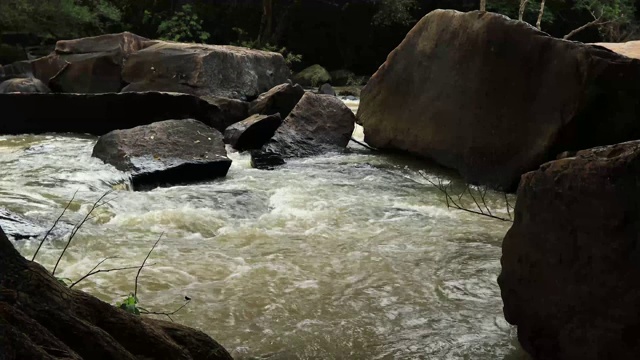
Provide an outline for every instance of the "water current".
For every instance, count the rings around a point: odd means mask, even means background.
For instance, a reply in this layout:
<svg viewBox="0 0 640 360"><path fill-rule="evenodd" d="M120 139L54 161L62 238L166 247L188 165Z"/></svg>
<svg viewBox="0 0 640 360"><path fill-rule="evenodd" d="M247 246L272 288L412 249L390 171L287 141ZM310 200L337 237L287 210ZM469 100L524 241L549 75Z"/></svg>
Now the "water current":
<svg viewBox="0 0 640 360"><path fill-rule="evenodd" d="M186 295L193 301L173 317L175 321L203 330L226 347L238 359L525 359L515 340L515 330L504 320L497 279L500 269L500 244L509 224L446 208L443 194L419 175L421 170L431 178L459 181L455 176L406 157L377 154L352 143L346 153L295 160L272 172L251 169L249 156L228 149L233 164L226 178L196 185L162 188L147 192L127 191L128 176L90 156L96 137L59 135L0 136L0 206L44 225L52 224L70 199L77 194L60 226L61 232L45 244L37 259L50 270L65 243L65 235L74 223L82 219L94 201L111 188L116 190L79 232L60 265L59 275L76 280L105 257L116 257L104 263L103 268L139 265L157 238L165 233L139 278L141 306L154 311L170 311L182 305ZM132 292L136 270L101 274L83 281L77 287L113 304ZM35 251L37 240L18 240L13 243L27 257ZM489 203L500 207L502 195L488 194ZM361 127L354 136L362 138ZM358 102L347 102L355 108Z"/></svg>

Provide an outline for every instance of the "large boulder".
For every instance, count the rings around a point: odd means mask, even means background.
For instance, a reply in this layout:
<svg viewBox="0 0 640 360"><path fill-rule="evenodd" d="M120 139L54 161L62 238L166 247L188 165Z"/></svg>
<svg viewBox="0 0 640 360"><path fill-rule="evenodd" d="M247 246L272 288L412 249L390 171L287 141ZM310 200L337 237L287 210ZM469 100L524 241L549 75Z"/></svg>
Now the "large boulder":
<svg viewBox="0 0 640 360"><path fill-rule="evenodd" d="M503 241L502 271L498 281L502 292L505 318L518 327L518 337L523 347L537 359L640 359L640 274L640 249L638 245L640 222L640 141L626 143L581 151L570 157L544 164L537 170L524 175L519 187L515 212L515 222Z"/></svg>
<svg viewBox="0 0 640 360"><path fill-rule="evenodd" d="M255 114L244 120L229 126L224 133L224 142L231 145L234 148L240 151L259 149L271 139L282 122L282 120L279 114L269 115L263 115Z"/></svg>
<svg viewBox="0 0 640 360"><path fill-rule="evenodd" d="M69 40L61 40L56 43L55 50L56 54L80 54L104 52L117 52L128 55L146 47L154 43L148 39L129 32L125 32L114 34L108 34L91 37Z"/></svg>
<svg viewBox="0 0 640 360"><path fill-rule="evenodd" d="M72 93L95 93L118 92L125 86L122 77L123 63L128 56L150 44L149 40L131 33L126 32L118 34L110 34L72 40L57 41L54 53L47 56L33 60L21 62L13 66L17 71L30 67L33 75L51 87L55 92Z"/></svg>
<svg viewBox="0 0 640 360"><path fill-rule="evenodd" d="M100 137L93 150L92 156L98 158L122 171L131 173L131 182L134 190L147 190L159 186L185 184L209 180L225 176L232 162L227 156L222 134L218 131L196 120L190 119L183 120L168 120L124 130L115 130Z"/></svg>
<svg viewBox="0 0 640 360"><path fill-rule="evenodd" d="M458 170L468 182L483 184L500 189L514 189L523 173L534 169L563 150L576 150L640 138L640 61L625 57L600 47L556 39L522 22L511 20L501 15L478 11L463 13L450 10L437 10L424 17L408 34L404 40L391 54L362 91L358 117L365 127L365 141L376 148L406 151Z"/></svg>
<svg viewBox="0 0 640 360"><path fill-rule="evenodd" d="M316 64L309 67L296 74L293 79L293 81L303 86L310 87L317 87L324 83L330 83L332 79L330 74L325 68L320 65Z"/></svg>
<svg viewBox="0 0 640 360"><path fill-rule="evenodd" d="M256 168L258 164L264 163L263 158L270 160L266 162L270 165L282 163L284 159L296 157L305 157L323 154L328 152L339 151L345 148L349 142L355 126L355 115L344 103L335 96L314 94L307 92L278 129L272 139L259 151L252 152L253 163ZM278 156L283 160L274 159L274 154Z"/></svg>
<svg viewBox="0 0 640 360"><path fill-rule="evenodd" d="M184 94L161 93L147 92L149 93L91 94L0 94L0 108L3 112L0 116L0 134L15 134L61 132L87 133L99 136L116 129L126 129L163 120L193 118L200 120L221 131L226 128L220 108L206 101L190 95Z"/></svg>
<svg viewBox="0 0 640 360"><path fill-rule="evenodd" d="M202 96L210 95L245 100L251 100L276 85L285 82L289 76L290 72L281 54L231 46L189 44L169 42L159 42L131 55L124 66L123 75L125 81L131 84L129 88L162 91L174 91L176 85L192 94Z"/></svg>
<svg viewBox="0 0 640 360"><path fill-rule="evenodd" d="M256 99L250 103L248 111L250 115L257 114L267 115L280 114L281 118L286 118L297 104L305 93L304 89L299 85L294 85L290 83L283 83L262 94Z"/></svg>
<svg viewBox="0 0 640 360"><path fill-rule="evenodd" d="M179 324L137 316L119 309L85 293L65 287L39 264L28 261L17 252L0 228L0 306L0 357L4 360L39 359L133 359L230 360L231 356L223 347L206 334Z"/></svg>
<svg viewBox="0 0 640 360"><path fill-rule="evenodd" d="M30 77L28 78L16 78L10 79L0 83L0 94L15 93L51 93L50 89L41 81L35 78Z"/></svg>

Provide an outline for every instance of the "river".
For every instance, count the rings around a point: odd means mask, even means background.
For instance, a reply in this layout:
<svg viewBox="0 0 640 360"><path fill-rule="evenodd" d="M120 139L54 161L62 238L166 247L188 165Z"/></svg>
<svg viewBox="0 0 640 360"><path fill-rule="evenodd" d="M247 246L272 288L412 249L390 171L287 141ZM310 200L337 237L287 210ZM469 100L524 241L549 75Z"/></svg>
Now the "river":
<svg viewBox="0 0 640 360"><path fill-rule="evenodd" d="M417 173L458 181L455 177L417 161L393 155L380 155L350 143L348 153L294 160L274 171L251 170L249 156L230 151L233 162L227 178L197 185L157 189L149 192L127 192L128 176L90 156L96 137L57 135L0 136L0 206L44 224L52 224L70 199L77 193L60 227L67 230L84 216L94 201L109 189L117 189L81 229L64 256L57 275L76 280L105 257L117 257L104 263L103 268L139 265L157 238L164 234L139 278L140 305L152 311L172 311L184 303L184 295L193 300L172 319L202 330L224 345L236 359L523 359L514 330L504 319L496 278L500 270L501 241L509 224L446 208L442 194ZM81 282L77 287L113 304L133 290L136 270L99 274ZM38 256L38 261L51 270L66 241L58 235L46 243ZM21 253L30 258L38 244L34 239L13 242ZM500 205L501 195L489 193L489 203Z"/></svg>

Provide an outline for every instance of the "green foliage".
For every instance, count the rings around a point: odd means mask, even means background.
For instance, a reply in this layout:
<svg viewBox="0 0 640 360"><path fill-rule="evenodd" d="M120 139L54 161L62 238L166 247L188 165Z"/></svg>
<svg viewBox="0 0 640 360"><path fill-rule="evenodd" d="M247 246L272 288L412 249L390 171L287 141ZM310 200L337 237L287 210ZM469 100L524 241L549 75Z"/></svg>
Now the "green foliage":
<svg viewBox="0 0 640 360"><path fill-rule="evenodd" d="M378 10L372 18L372 24L376 26L389 26L397 24L404 25L408 25L415 21L414 17L412 16L412 12L418 8L418 4L417 0L377 0Z"/></svg>
<svg viewBox="0 0 640 360"><path fill-rule="evenodd" d="M131 314L138 315L138 316L141 314L140 309L138 306L139 301L137 296L136 296L132 293L131 293L121 302L119 302L115 305L119 308Z"/></svg>
<svg viewBox="0 0 640 360"><path fill-rule="evenodd" d="M157 30L157 34L159 38L166 40L181 42L198 42L202 43L207 41L210 37L209 33L203 29L203 22L194 11L191 5L187 4L182 6L181 10L176 12L168 19L160 20ZM159 17L153 17L149 11L145 10L143 22L147 22L156 21L160 19Z"/></svg>
<svg viewBox="0 0 640 360"><path fill-rule="evenodd" d="M284 58L287 65L290 66L294 64L302 61L302 55L294 53L290 51L285 47L279 47L270 43L262 44L257 40L250 39L248 34L245 30L236 27L232 29L238 36L238 40L231 43L231 45L266 51L275 52L282 54Z"/></svg>
<svg viewBox="0 0 640 360"><path fill-rule="evenodd" d="M71 38L111 31L117 28L121 21L121 11L107 0L0 0L0 32L17 32L37 34L44 37L65 38Z"/></svg>
<svg viewBox="0 0 640 360"><path fill-rule="evenodd" d="M635 21L635 2L632 0L575 0L573 10L585 12L591 15L593 19L598 20L598 26L602 36L606 41L623 41L633 31L632 26Z"/></svg>

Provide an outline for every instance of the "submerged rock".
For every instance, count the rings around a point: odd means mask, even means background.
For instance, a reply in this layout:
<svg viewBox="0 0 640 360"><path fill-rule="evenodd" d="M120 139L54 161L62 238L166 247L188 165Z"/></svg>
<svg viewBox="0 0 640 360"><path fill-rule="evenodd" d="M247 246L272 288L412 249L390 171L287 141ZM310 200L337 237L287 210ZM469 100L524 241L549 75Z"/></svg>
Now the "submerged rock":
<svg viewBox="0 0 640 360"><path fill-rule="evenodd" d="M0 108L4 114L0 121L0 134L17 134L59 132L85 133L101 135L113 130L130 128L163 120L193 118L200 120L221 131L225 128L220 108L194 96L181 94L147 92L149 93L92 94L0 94Z"/></svg>
<svg viewBox="0 0 640 360"><path fill-rule="evenodd" d="M15 93L50 93L50 89L43 83L39 80L35 78L30 77L28 78L16 78L4 81L5 82L0 83L0 94Z"/></svg>
<svg viewBox="0 0 640 360"><path fill-rule="evenodd" d="M174 323L142 317L127 313L88 294L64 286L39 264L28 261L16 251L0 227L0 305L0 357L4 360L39 359L137 359L231 360L231 356L221 345L202 332Z"/></svg>
<svg viewBox="0 0 640 360"><path fill-rule="evenodd" d="M18 240L25 239L36 238L45 233L47 229L38 225L22 216L15 214L4 209L0 208L0 226L4 229L6 234L10 237Z"/></svg>
<svg viewBox="0 0 640 360"><path fill-rule="evenodd" d="M252 152L252 163L257 164L263 163L259 158L268 158L270 164L283 163L286 158L311 156L344 149L350 140L355 125L355 117L353 113L344 103L334 96L306 93L293 110L278 129L272 139L259 151ZM275 158L277 154L281 159L276 162Z"/></svg>
<svg viewBox="0 0 640 360"><path fill-rule="evenodd" d="M309 67L303 70L294 76L293 81L298 84L308 87L317 87L324 83L330 83L332 79L328 71L320 65L316 64Z"/></svg>
<svg viewBox="0 0 640 360"><path fill-rule="evenodd" d="M640 141L626 143L580 151L574 156L544 164L537 170L524 175L519 187L515 212L515 222L503 241L502 271L498 280L503 298L505 319L518 327L518 337L524 349L538 359L640 359L640 343L635 340L640 336L640 251L638 245L638 230L640 226L640 197L638 184L640 172Z"/></svg>
<svg viewBox="0 0 640 360"><path fill-rule="evenodd" d="M254 98L278 84L285 82L289 76L290 72L281 54L231 46L191 44L158 41L154 44L129 56L123 70L124 80L131 84L129 88L160 91L174 91L176 84L185 92L200 96L215 96L246 100Z"/></svg>
<svg viewBox="0 0 640 360"><path fill-rule="evenodd" d="M134 190L146 190L154 187L199 182L225 176L232 162L227 156L221 133L197 120L186 119L184 120L168 120L124 130L116 130L100 137L93 150L92 156L98 158L122 171L129 172Z"/></svg>
<svg viewBox="0 0 640 360"><path fill-rule="evenodd" d="M230 145L240 151L255 149L259 149L271 139L282 122L282 120L279 114L271 115L260 115L256 114L242 121L232 125L227 128L224 133L224 142Z"/></svg>
<svg viewBox="0 0 640 360"><path fill-rule="evenodd" d="M522 22L510 20L502 15L485 12L462 13L451 10L436 10L426 16L414 27L362 90L358 118L364 125L365 141L376 148L402 150L433 160L447 167L457 169L468 182L483 184L502 189L514 189L523 173L534 169L563 151L581 149L640 138L640 70L640 62L599 47L554 38Z"/></svg>
<svg viewBox="0 0 640 360"><path fill-rule="evenodd" d="M288 83L283 83L262 94L256 99L250 103L249 110L250 115L256 114L269 115L280 114L281 118L286 118L297 104L305 93L304 89L299 85L295 85Z"/></svg>

